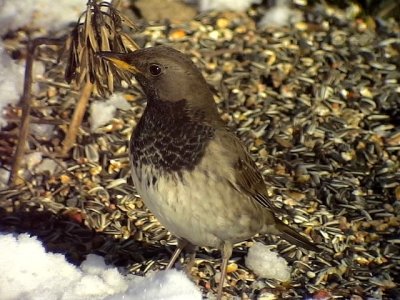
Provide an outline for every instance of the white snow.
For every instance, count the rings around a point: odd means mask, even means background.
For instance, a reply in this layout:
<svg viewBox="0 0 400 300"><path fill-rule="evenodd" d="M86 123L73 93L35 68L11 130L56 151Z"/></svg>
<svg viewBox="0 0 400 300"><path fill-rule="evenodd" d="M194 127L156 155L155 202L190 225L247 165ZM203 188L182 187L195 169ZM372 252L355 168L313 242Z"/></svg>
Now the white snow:
<svg viewBox="0 0 400 300"><path fill-rule="evenodd" d="M199 3L199 10L203 12L204 11L212 10L221 11L226 10L241 11L241 12L246 10L254 3L258 3L261 1L259 0L238 0L234 1L230 0L200 0Z"/></svg>
<svg viewBox="0 0 400 300"><path fill-rule="evenodd" d="M287 0L277 0L276 5L268 10L260 21L258 26L265 27L279 27L291 25L289 24L298 22L302 20L302 15L300 11L295 9L290 8Z"/></svg>
<svg viewBox="0 0 400 300"><path fill-rule="evenodd" d="M11 58L5 50L2 42L0 38L0 128L6 124L6 123L3 117L4 115L3 109L9 104L16 104L19 100L22 93L23 87L24 66L18 64L14 61ZM1 12L0 14L0 20L1 18Z"/></svg>
<svg viewBox="0 0 400 300"><path fill-rule="evenodd" d="M36 137L40 139L44 139L49 140L53 135L55 128L55 126L50 124L39 124L31 123L30 126L30 130L31 134L35 135Z"/></svg>
<svg viewBox="0 0 400 300"><path fill-rule="evenodd" d="M90 106L90 117L89 119L91 127L91 131L93 132L100 127L107 124L111 121L114 116L116 111L116 107L106 101L103 102L99 101L94 101Z"/></svg>
<svg viewBox="0 0 400 300"><path fill-rule="evenodd" d="M25 155L24 162L25 163L28 170L31 170L36 166L42 161L42 153L38 151Z"/></svg>
<svg viewBox="0 0 400 300"><path fill-rule="evenodd" d="M257 242L250 248L245 260L246 266L250 269L257 275L262 278L275 279L284 282L290 281L290 276L291 270L284 258L279 257L277 253L270 251L270 246L266 246L261 243Z"/></svg>
<svg viewBox="0 0 400 300"><path fill-rule="evenodd" d="M85 10L86 0L59 0L55 2L47 0L0 0L0 36L6 33L10 30L15 30L27 26L35 29L42 28L51 31L60 29L72 22L76 22L80 14Z"/></svg>
<svg viewBox="0 0 400 300"><path fill-rule="evenodd" d="M55 160L48 158L44 158L35 168L35 172L38 174L42 173L47 172L51 175L55 175L54 174L59 167Z"/></svg>
<svg viewBox="0 0 400 300"><path fill-rule="evenodd" d="M182 272L174 270L169 271L161 271L153 274L148 278L142 278L136 281L135 280L135 285L131 285L125 293L116 295L106 298L108 300L139 299L143 300L162 299L181 300L198 299L202 298L201 294L192 282L187 279L186 275ZM138 295L142 295L138 298L134 298ZM143 291L147 291L144 294Z"/></svg>
<svg viewBox="0 0 400 300"><path fill-rule="evenodd" d="M115 93L111 95L107 102L107 103L116 107L117 109L126 110L132 107L130 105L124 96L123 93Z"/></svg>
<svg viewBox="0 0 400 300"><path fill-rule="evenodd" d="M69 264L62 254L47 253L42 245L35 237L31 237L27 234L14 235L10 234L0 234L0 294L2 300L44 299L48 300L57 299L67 300L71 299L94 300L107 299L111 300L122 299L130 299L177 300L184 299L193 300L202 299L201 293L194 283L189 280L184 273L176 270L162 271L152 274L147 277L142 277L130 275L125 276L119 273L118 269L105 264L102 257L94 255L88 255L87 259L79 267Z"/></svg>
<svg viewBox="0 0 400 300"><path fill-rule="evenodd" d="M0 168L0 189L8 186L8 182L10 175L10 171L3 168Z"/></svg>
<svg viewBox="0 0 400 300"><path fill-rule="evenodd" d="M96 101L91 103L90 110L90 117L89 119L91 127L92 132L104 125L110 122L114 116L117 109L129 109L130 105L121 93L115 93L106 101Z"/></svg>

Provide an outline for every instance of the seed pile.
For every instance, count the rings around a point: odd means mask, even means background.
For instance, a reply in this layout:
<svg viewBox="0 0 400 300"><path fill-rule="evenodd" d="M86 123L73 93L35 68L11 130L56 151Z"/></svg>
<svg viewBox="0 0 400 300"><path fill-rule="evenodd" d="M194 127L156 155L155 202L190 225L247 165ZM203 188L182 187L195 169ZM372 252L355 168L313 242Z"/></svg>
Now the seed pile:
<svg viewBox="0 0 400 300"><path fill-rule="evenodd" d="M230 295L250 299L266 297L270 292L278 299L304 299L312 294L315 299L331 296L336 299L395 299L400 292L394 279L400 277L400 28L396 22L365 19L350 20L343 12L322 6L301 8L303 20L282 28L260 28L255 21L261 18L263 8L253 8L245 14L226 13L207 13L188 23L176 25L153 24L134 37L140 46L170 45L190 55L211 85L224 120L244 141L263 173L272 199L289 213L282 218L324 246L320 254L307 253L274 237L257 236L254 240L276 245L277 251L293 265L292 281L288 284L257 278L244 265L244 257L252 241L242 243L235 248L229 271L227 291ZM49 249L67 249L71 260L78 261L89 252L104 254L109 262L127 267L130 272L141 274L165 267L176 242L144 206L130 180L127 144L131 131L141 116L145 103L138 87L118 90L132 106L127 110L120 110L109 124L92 133L87 118L82 126L78 143L68 158L58 159L54 170L44 171L43 163L53 162L55 152L60 146L77 94L62 81L64 65L55 65L56 53L51 49L43 49L38 58L46 67L45 77L39 79L39 88L35 96L33 116L43 120L51 119L51 135L33 129L29 146L32 157L39 151L44 154L33 164L32 171L24 171L25 182L15 188L4 188L0 193L2 210L0 229L11 231L32 231L44 240ZM218 252L211 249L201 249L191 274L206 295L211 295L210 288L215 288L219 267ZM1 134L11 150L17 128L11 123ZM16 39L7 41L10 48L17 52L24 48L18 43L22 33ZM2 163L7 165L6 152L2 157ZM11 116L18 111L10 110Z"/></svg>

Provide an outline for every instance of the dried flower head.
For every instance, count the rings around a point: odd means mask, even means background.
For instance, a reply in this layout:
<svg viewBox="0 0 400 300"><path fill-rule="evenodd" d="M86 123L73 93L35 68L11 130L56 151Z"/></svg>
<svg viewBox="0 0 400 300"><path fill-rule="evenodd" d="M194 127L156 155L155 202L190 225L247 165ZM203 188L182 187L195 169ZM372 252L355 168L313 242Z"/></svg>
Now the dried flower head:
<svg viewBox="0 0 400 300"><path fill-rule="evenodd" d="M68 83L73 83L79 88L86 82L91 82L93 85L93 92L104 97L112 93L114 88L114 83L119 83L122 79L127 80L126 75L120 71L116 70L111 70L112 67L96 56L96 52L103 51L128 52L139 48L130 36L122 30L124 26L130 29L136 29L135 24L115 8L112 3L104 2L99 3L95 0L89 0L87 4L87 9L80 17L77 24L69 36L66 43L66 50L68 53L68 60L65 73L65 78Z"/></svg>

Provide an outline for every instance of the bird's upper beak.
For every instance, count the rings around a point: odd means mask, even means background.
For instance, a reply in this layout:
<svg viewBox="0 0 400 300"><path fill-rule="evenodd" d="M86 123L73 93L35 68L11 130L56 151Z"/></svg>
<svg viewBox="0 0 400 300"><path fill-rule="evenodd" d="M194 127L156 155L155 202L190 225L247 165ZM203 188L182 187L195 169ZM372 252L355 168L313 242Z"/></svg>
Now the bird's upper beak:
<svg viewBox="0 0 400 300"><path fill-rule="evenodd" d="M114 66L123 71L128 71L133 73L136 74L140 73L139 69L135 66L133 65L131 61L130 56L128 53L118 53L112 52L102 51L97 53L97 55L106 60L109 61L114 64Z"/></svg>

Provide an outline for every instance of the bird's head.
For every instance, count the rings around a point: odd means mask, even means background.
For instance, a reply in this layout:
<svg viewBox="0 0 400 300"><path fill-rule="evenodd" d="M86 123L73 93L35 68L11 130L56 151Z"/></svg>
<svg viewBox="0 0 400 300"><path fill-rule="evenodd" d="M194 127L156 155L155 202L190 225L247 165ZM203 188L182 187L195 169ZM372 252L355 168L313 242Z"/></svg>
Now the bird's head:
<svg viewBox="0 0 400 300"><path fill-rule="evenodd" d="M138 50L128 53L100 52L99 55L103 58L113 63L115 67L125 71L131 72L136 78L150 102L164 101L175 102L186 100L189 106L194 109L205 110L206 113L217 114L216 106L211 92L204 78L199 70L187 56L180 52L172 48L164 46L158 46Z"/></svg>

